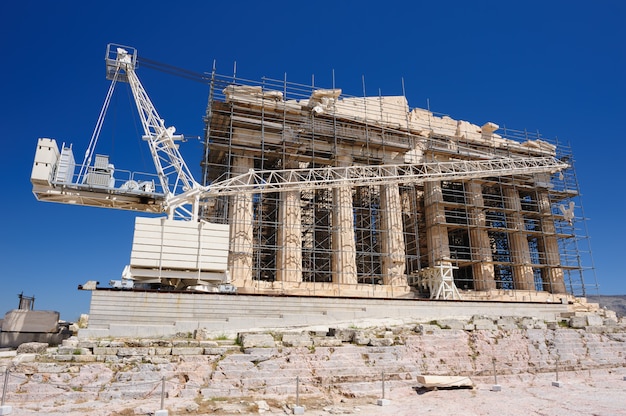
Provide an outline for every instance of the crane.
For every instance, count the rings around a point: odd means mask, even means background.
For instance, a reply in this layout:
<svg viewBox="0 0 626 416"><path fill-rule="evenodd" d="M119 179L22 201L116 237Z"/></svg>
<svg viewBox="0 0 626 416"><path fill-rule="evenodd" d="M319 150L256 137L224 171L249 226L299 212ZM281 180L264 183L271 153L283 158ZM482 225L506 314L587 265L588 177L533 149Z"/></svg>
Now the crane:
<svg viewBox="0 0 626 416"><path fill-rule="evenodd" d="M166 127L136 73L137 50L126 46L109 44L106 53L106 76L112 83L94 134L77 178L73 174L74 164L71 149L64 147L61 152L53 149L56 143L51 139L41 139L38 145L41 155L36 156L31 179L34 193L38 200L135 210L155 213L166 213L169 218L198 221L200 199L245 193L281 192L295 189L306 190L347 186L381 185L395 183L418 183L443 180L466 180L492 176L507 176L548 172L554 173L565 169L570 165L554 157L523 157L384 165L311 168L257 171L251 171L204 186L196 181L179 151L176 141L182 138L173 126ZM148 144L158 180L157 184L138 180L131 175L117 187L106 174L109 167L108 161L96 155L96 164L90 166L99 131L112 89L118 81L129 83L141 121L144 133L143 138Z"/></svg>

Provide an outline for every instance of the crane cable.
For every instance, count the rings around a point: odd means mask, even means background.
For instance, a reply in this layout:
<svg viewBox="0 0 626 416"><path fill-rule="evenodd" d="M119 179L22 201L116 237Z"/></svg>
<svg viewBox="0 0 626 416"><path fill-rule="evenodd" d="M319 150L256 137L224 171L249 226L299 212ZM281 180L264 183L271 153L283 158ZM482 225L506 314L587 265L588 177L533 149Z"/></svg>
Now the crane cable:
<svg viewBox="0 0 626 416"><path fill-rule="evenodd" d="M82 183L86 177L88 167L91 163L92 158L104 121L106 113L108 109L113 92L118 79L119 72L119 68L118 68L109 87L103 106L100 113L89 144L85 154L84 159L79 172L77 180L77 183Z"/></svg>
<svg viewBox="0 0 626 416"><path fill-rule="evenodd" d="M208 84L211 80L210 75L197 72L174 66L138 56L137 59L138 64L142 65L148 68L156 70L193 81L205 84Z"/></svg>
<svg viewBox="0 0 626 416"><path fill-rule="evenodd" d="M115 73L106 96L95 127L85 154L77 179L77 183L82 183L85 179L89 165L91 164L92 159L102 128L119 75L120 71L118 67ZM152 60L147 58L137 57L138 63L141 63L145 67L163 72L197 82L207 84L212 79L208 75L181 68L171 65Z"/></svg>

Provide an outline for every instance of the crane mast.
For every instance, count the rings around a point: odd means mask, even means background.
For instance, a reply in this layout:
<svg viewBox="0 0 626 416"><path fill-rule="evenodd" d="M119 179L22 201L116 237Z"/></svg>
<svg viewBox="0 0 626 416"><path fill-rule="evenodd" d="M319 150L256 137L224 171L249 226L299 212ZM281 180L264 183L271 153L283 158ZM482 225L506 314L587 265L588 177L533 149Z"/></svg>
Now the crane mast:
<svg viewBox="0 0 626 416"><path fill-rule="evenodd" d="M183 135L175 135L175 126L166 127L164 121L160 116L135 72L136 62L136 51L130 48L109 43L106 56L107 78L127 82L130 86L141 121L144 133L143 139L147 141L160 183L165 195L164 209L170 218L177 218L197 220L198 216L197 192L200 186L195 180L178 149L177 140L183 140Z"/></svg>

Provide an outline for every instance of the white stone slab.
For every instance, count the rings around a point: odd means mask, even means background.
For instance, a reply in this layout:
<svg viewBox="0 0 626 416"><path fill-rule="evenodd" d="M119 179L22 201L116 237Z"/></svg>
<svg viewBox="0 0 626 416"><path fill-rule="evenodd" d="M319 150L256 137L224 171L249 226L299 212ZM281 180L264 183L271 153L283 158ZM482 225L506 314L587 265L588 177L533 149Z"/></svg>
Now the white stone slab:
<svg viewBox="0 0 626 416"><path fill-rule="evenodd" d="M40 311L15 309L6 313L2 326L2 330L5 332L36 332L46 333L51 332L53 333L58 331L59 312L53 311Z"/></svg>
<svg viewBox="0 0 626 416"><path fill-rule="evenodd" d="M418 383L427 388L439 388L462 387L474 387L474 383L472 381L469 377L459 376L447 376L425 375L418 375L417 378Z"/></svg>

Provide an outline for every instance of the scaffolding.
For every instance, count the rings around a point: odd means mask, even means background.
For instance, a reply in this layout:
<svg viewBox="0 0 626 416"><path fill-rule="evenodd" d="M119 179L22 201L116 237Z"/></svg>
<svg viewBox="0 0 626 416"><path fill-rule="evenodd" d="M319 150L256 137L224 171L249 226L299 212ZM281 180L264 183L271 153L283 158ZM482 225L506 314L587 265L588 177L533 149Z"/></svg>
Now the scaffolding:
<svg viewBox="0 0 626 416"><path fill-rule="evenodd" d="M446 180L411 183L362 184L346 182L346 186L308 189L287 188L279 190L205 197L200 214L206 221L230 224L229 271L234 284L243 292L385 296L433 296L433 288L445 287L443 292L467 298L486 298L498 293L525 293L524 300L538 299L536 294L585 296L589 290L597 289L580 196L570 149L539 134L502 128L490 122L480 126L422 109L409 107L405 96L348 96L335 87L325 88L266 78L258 82L217 74L211 73L202 165L202 185L207 186L248 172L333 167L394 165L423 162L482 161L521 157L556 157L570 164L566 171L507 175L467 180ZM584 270L590 270L592 283L584 282ZM437 284L433 270L444 270Z"/></svg>

